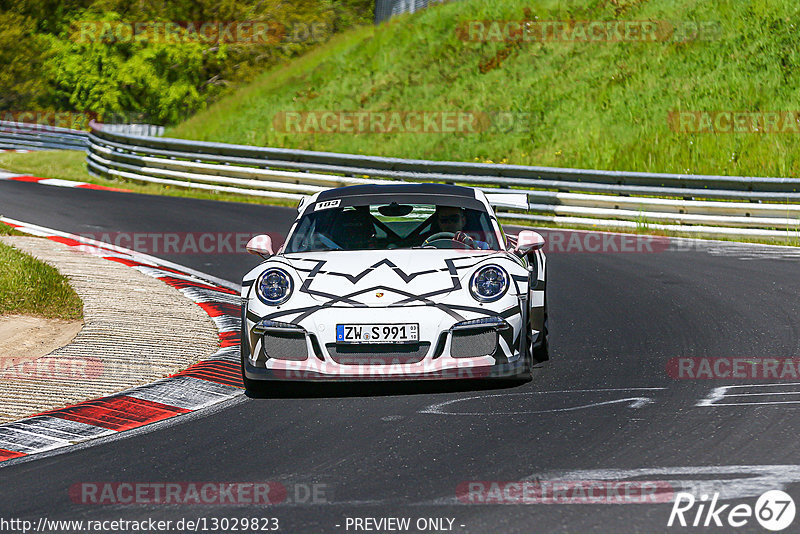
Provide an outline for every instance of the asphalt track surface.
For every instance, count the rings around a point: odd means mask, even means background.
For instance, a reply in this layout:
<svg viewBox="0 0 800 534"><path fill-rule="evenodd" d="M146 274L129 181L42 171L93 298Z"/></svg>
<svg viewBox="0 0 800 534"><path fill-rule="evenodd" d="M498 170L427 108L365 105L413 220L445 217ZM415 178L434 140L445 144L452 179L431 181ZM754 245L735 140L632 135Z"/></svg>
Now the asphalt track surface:
<svg viewBox="0 0 800 534"><path fill-rule="evenodd" d="M746 503L752 506L761 492L780 488L800 499L800 404L771 402L800 400L798 380L783 380L779 395L730 397L732 402L762 400L767 404L726 406L696 406L716 388L780 382L773 380L678 380L668 377L667 362L675 357L797 357L800 352L800 286L798 260L734 252L712 253L702 248L685 252L549 254L548 270L551 360L537 370L533 381L518 387L414 384L304 389L256 398L243 396L220 407L50 455L0 466L0 518L100 520L167 520L234 517L277 517L281 532L354 532L346 518L385 517L452 518L454 532L628 532L705 531L701 528L666 527L673 504L465 504L457 498L457 487L468 481L572 480L609 479L608 469L646 481L702 481L735 497L725 504ZM0 182L0 215L69 232L286 232L294 209ZM289 491L289 502L274 506L222 505L97 505L73 503L69 487L86 482L247 482L280 481ZM163 255L165 259L235 282L258 260L248 255ZM311 505L292 495L315 483L326 493ZM752 517L741 532L767 532ZM786 531L800 532L800 517ZM733 531L729 526L708 531ZM693 521L696 507L685 517Z"/></svg>

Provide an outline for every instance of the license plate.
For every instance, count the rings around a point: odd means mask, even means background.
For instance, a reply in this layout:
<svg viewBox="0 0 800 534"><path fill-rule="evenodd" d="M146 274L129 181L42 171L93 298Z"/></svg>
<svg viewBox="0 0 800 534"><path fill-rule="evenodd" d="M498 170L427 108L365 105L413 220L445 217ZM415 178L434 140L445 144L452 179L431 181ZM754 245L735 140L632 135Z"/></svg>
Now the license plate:
<svg viewBox="0 0 800 534"><path fill-rule="evenodd" d="M418 323L402 323L400 324L337 324L336 331L336 339L337 343L411 343L419 341L419 328Z"/></svg>

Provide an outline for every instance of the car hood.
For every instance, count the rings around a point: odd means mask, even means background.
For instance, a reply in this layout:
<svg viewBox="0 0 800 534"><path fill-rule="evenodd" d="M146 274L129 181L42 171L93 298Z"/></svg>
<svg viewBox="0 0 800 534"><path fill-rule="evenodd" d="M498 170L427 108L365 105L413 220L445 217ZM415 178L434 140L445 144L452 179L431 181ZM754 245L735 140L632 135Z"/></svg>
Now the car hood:
<svg viewBox="0 0 800 534"><path fill-rule="evenodd" d="M289 254L282 257L295 271L303 282L299 289L319 301L330 301L332 297L347 297L349 303L356 303L374 306L382 306L445 295L461 288L464 276L472 272L475 266L490 257L505 256L505 252L444 249L405 249L378 251L331 251L315 253Z"/></svg>

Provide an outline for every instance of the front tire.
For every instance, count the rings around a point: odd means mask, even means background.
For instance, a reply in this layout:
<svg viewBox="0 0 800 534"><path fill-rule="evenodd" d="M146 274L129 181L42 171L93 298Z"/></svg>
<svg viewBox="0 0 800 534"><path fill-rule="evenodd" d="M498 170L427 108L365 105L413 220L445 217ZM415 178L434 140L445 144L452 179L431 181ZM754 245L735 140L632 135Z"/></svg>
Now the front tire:
<svg viewBox="0 0 800 534"><path fill-rule="evenodd" d="M516 382L517 382L521 385L532 380L533 376L532 371L533 366L530 353L527 350L525 354L521 357L522 363L522 367L518 373L511 378Z"/></svg>
<svg viewBox="0 0 800 534"><path fill-rule="evenodd" d="M521 385L531 380L533 376L533 364L531 350L531 345L529 342L523 354L520 355L520 363L521 365L519 370L510 378L515 382Z"/></svg>
<svg viewBox="0 0 800 534"><path fill-rule="evenodd" d="M532 357L538 364L549 360L548 319L547 310L545 304L545 309L542 330L539 335L540 339L532 346Z"/></svg>
<svg viewBox="0 0 800 534"><path fill-rule="evenodd" d="M240 349L241 371L243 384L246 391L253 393L258 393L262 387L262 384L258 381L250 379L246 376L245 369L245 364L246 360L249 356L249 345L246 341L245 336L247 335L246 330L246 324L243 320L240 336Z"/></svg>

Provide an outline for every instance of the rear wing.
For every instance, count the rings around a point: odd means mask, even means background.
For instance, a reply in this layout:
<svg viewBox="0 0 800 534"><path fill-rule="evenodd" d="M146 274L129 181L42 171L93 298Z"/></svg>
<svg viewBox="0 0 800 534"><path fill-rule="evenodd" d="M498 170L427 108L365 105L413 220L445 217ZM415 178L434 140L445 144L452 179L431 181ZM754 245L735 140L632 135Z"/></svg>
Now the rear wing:
<svg viewBox="0 0 800 534"><path fill-rule="evenodd" d="M526 193L485 193L489 204L494 208L507 208L524 210L528 210L528 198Z"/></svg>
<svg viewBox="0 0 800 534"><path fill-rule="evenodd" d="M300 199L297 206L298 216L302 213L304 209L310 202L314 195L305 195L300 198Z"/></svg>
<svg viewBox="0 0 800 534"><path fill-rule="evenodd" d="M526 193L485 193L488 203L494 208L504 208L524 210L528 210L528 198ZM315 195L304 195L299 201L297 208L298 214L302 213L309 203L313 201Z"/></svg>

